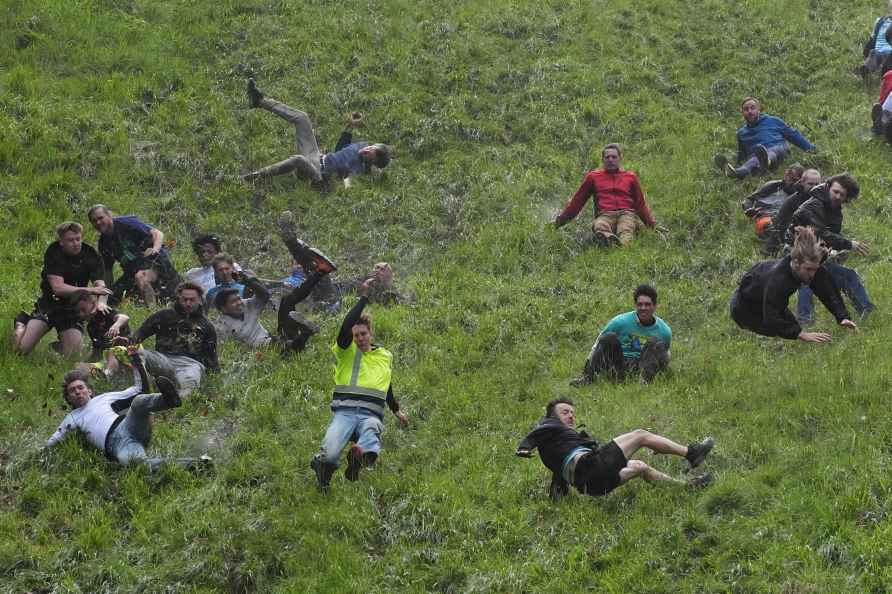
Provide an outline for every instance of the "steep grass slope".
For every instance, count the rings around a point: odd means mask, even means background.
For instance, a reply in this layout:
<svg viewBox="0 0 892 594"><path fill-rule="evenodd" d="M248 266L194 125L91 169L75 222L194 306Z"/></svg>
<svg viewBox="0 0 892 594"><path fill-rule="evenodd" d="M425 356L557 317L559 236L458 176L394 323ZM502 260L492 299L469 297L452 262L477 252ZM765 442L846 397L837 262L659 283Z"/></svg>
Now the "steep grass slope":
<svg viewBox="0 0 892 594"><path fill-rule="evenodd" d="M158 416L153 449L162 453L210 451L217 470L198 476L171 469L154 476L109 464L74 438L48 454L38 450L64 414L56 385L67 367L43 346L25 360L0 347L0 386L6 393L0 423L0 589L9 592L350 592L369 591L514 592L885 592L892 588L889 463L892 444L888 398L889 149L868 134L868 112L875 95L851 73L879 3L671 1L562 2L290 1L7 0L0 16L0 203L7 230L0 238L0 311L6 320L36 297L41 256L57 221L84 218L92 202L143 216L180 243L173 253L179 268L192 266L188 238L201 231L216 231L239 261L267 277L281 274L289 262L272 224L280 209L294 209L307 239L338 257L346 276L387 258L417 303L376 312L377 338L396 354L395 387L413 421L403 432L389 418L381 466L354 485L337 476L330 496L317 494L308 464L329 419L332 342L340 319L324 318L322 334L297 359L224 348L224 371L177 411ZM846 229L873 244L873 255L857 263L881 311L858 333L845 334L820 310L819 326L834 331L834 343L821 347L758 338L739 332L727 316L727 300L741 272L760 257L737 203L758 181L731 182L712 171L711 154L732 147L739 99L750 93L764 98L765 109L802 129L822 150L802 159L829 174L848 168L863 183L862 198L847 212ZM575 397L580 418L602 439L640 426L686 441L712 433L719 443L708 464L718 481L698 493L633 484L601 500L574 496L555 506L545 496L546 473L539 463L514 458L514 447L552 396ZM399 156L384 176L324 195L291 178L248 187L236 176L289 155L294 132L269 114L247 109L243 83L249 75L269 94L310 112L323 144L332 147L348 110L366 112L366 137L396 145ZM667 242L647 232L629 250L601 251L585 244L590 210L561 232L547 225L610 140L626 146L626 166L639 172L657 217L673 230ZM673 372L651 386L598 384L578 391L568 388L601 324L630 306L632 286L647 281L660 288L660 313L675 329ZM657 466L680 473L677 461L645 456Z"/></svg>

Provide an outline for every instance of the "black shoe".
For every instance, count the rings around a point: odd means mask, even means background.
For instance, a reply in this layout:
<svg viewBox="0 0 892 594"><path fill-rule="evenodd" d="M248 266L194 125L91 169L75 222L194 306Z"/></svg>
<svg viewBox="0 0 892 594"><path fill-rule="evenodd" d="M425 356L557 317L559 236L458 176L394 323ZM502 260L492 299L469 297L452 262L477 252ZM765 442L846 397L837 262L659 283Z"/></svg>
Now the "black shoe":
<svg viewBox="0 0 892 594"><path fill-rule="evenodd" d="M345 472L345 478L350 481L354 481L358 480L361 469L363 465L363 453L361 449L358 445L353 445L347 455L347 459L348 463Z"/></svg>
<svg viewBox="0 0 892 594"><path fill-rule="evenodd" d="M768 171L772 164L767 148L763 145L756 145L754 152L756 156L759 161L761 169L764 171Z"/></svg>
<svg viewBox="0 0 892 594"><path fill-rule="evenodd" d="M709 486L713 481L713 477L710 473L692 477L687 481L687 486L694 488L703 488Z"/></svg>
<svg viewBox="0 0 892 594"><path fill-rule="evenodd" d="M247 82L247 92L249 103L251 108L256 108L260 106L260 102L264 99L264 95L257 89L254 78L249 78Z"/></svg>
<svg viewBox="0 0 892 594"><path fill-rule="evenodd" d="M330 258L329 258L321 251L315 248L309 248L309 251L313 258L312 265L314 271L324 275L331 273L337 270L337 267Z"/></svg>
<svg viewBox="0 0 892 594"><path fill-rule="evenodd" d="M713 437L708 437L698 443L690 444L688 447L688 451L685 457L689 463L690 468L695 468L702 464L706 457L713 448L715 441Z"/></svg>
<svg viewBox="0 0 892 594"><path fill-rule="evenodd" d="M725 173L727 177L734 179L743 179L746 175L746 173L734 167L731 163L727 163L725 167Z"/></svg>
<svg viewBox="0 0 892 594"><path fill-rule="evenodd" d="M286 210L281 213L277 219L277 225L279 228L280 235L283 241L293 240L297 240L294 219L294 215L290 210Z"/></svg>
<svg viewBox="0 0 892 594"><path fill-rule="evenodd" d="M156 385L164 401L168 408L176 408L181 406L182 401L175 384L171 379L165 376L159 376L155 378Z"/></svg>
<svg viewBox="0 0 892 594"><path fill-rule="evenodd" d="M317 486L322 493L328 492L331 478L334 472L335 467L322 461L321 457L317 454L311 461L310 466L315 472L317 481Z"/></svg>

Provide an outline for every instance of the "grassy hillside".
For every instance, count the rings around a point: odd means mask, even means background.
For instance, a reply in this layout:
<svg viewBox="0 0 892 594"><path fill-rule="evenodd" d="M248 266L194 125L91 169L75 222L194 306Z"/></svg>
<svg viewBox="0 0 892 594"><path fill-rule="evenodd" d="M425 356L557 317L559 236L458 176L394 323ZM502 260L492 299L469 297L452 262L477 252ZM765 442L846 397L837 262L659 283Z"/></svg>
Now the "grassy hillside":
<svg viewBox="0 0 892 594"><path fill-rule="evenodd" d="M881 2L751 1L486 2L270 0L163 2L144 0L6 0L0 15L0 207L7 231L0 238L0 315L7 320L37 297L41 257L57 222L73 218L86 223L85 210L96 201L145 218L178 242L173 258L182 270L194 264L188 240L198 232L215 231L241 263L270 278L287 270L287 251L275 236L273 219L284 207L296 211L303 236L337 258L346 277L383 258L394 262L399 282L417 296L416 304L376 310L377 339L395 353L395 389L413 420L406 431L388 418L382 464L353 485L337 475L330 496L318 494L308 465L330 416L331 354L339 317L322 318L323 333L296 359L225 347L222 372L178 410L157 416L153 450L162 454L210 452L218 464L210 474L119 468L73 438L46 455L38 450L65 414L57 387L66 365L43 344L26 360L0 346L0 592L780 592L787 593L886 592L892 589L889 374L890 149L868 133L869 108L877 92L851 73ZM739 100L752 93L820 146L818 155L797 157L829 174L848 169L862 182L862 197L846 212L846 230L874 247L871 257L855 261L880 311L858 333L844 333L821 308L817 327L833 331L834 343L822 347L744 335L727 317L727 300L741 273L760 256L737 202L760 181L731 182L712 170L712 153L733 148ZM547 474L540 463L514 458L514 447L554 395L572 395L581 420L602 439L642 426L685 442L712 433L719 443L708 463L717 483L698 493L634 483L602 500L575 495L555 506L546 497ZM270 95L309 111L323 145L332 148L347 111L366 113L365 137L394 144L398 156L385 175L322 195L292 177L250 186L237 176L290 155L294 131L268 113L247 109L243 85L249 75ZM653 282L662 295L658 311L674 328L672 373L650 386L598 384L579 390L567 387L603 323L631 306L631 289L640 282ZM628 250L601 251L586 243L591 210L560 232L547 225L611 140L626 146L626 166L639 172L657 218L672 230L667 242L648 231ZM680 474L678 461L645 455L656 466Z"/></svg>

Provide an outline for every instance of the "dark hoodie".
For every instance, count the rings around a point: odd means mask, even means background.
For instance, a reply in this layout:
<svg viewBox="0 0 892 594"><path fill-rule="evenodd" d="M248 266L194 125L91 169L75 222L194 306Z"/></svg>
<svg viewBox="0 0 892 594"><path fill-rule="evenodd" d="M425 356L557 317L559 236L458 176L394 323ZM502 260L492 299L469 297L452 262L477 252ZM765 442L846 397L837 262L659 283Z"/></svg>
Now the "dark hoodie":
<svg viewBox="0 0 892 594"><path fill-rule="evenodd" d="M191 314L187 314L177 302L172 308L158 311L148 317L130 340L134 343L140 343L152 336L156 336L155 351L167 355L190 357L200 362L210 371L219 371L219 365L217 355L217 338L214 326L205 318L201 308Z"/></svg>
<svg viewBox="0 0 892 594"><path fill-rule="evenodd" d="M785 240L786 244L792 246L795 239L794 228L798 226L814 226L817 237L823 242L832 248L838 250L852 250L852 241L844 237L841 232L842 218L842 207L834 207L830 199L828 183L824 183L813 188L810 193L810 197L796 210L786 231Z"/></svg>

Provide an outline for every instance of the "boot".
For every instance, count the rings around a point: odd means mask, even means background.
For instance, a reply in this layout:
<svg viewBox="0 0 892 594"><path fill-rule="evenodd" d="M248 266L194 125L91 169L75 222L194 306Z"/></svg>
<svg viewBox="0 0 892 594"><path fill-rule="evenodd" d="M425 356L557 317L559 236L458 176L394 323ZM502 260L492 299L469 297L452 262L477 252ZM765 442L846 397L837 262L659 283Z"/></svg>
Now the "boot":
<svg viewBox="0 0 892 594"><path fill-rule="evenodd" d="M321 492L326 493L329 491L330 481L333 474L337 466L324 462L318 453L311 461L310 466L315 472L317 481L317 487Z"/></svg>

